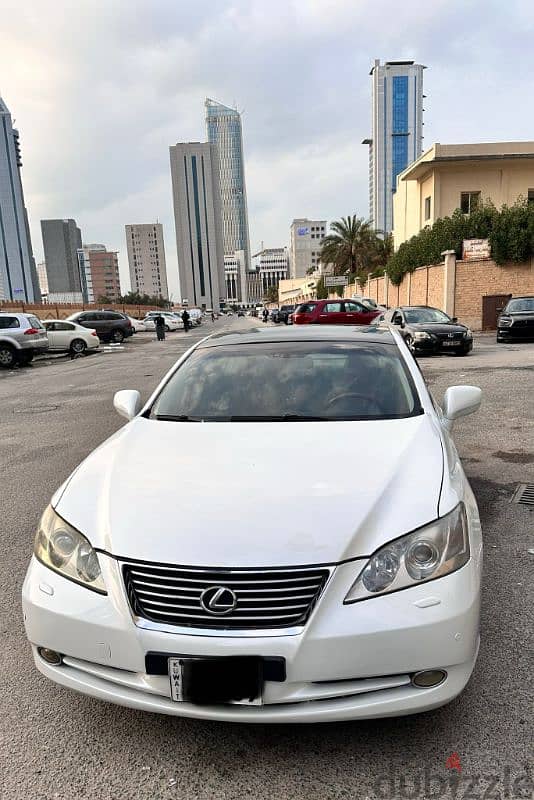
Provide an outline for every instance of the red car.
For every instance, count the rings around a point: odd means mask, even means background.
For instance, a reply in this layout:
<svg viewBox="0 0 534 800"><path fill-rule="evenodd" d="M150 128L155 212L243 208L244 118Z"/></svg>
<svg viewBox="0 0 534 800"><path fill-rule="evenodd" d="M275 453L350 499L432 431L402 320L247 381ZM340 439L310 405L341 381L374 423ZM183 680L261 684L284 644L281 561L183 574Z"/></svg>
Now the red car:
<svg viewBox="0 0 534 800"><path fill-rule="evenodd" d="M293 315L293 324L301 324L368 325L377 317L381 315L381 311L377 309L373 310L354 300L334 300L330 299L309 301L298 306Z"/></svg>

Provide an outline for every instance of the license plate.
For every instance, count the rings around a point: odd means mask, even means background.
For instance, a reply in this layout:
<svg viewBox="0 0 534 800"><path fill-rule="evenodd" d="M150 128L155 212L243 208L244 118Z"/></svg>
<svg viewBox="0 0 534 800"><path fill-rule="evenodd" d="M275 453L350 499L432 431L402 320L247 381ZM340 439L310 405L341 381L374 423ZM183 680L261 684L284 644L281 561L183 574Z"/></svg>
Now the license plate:
<svg viewBox="0 0 534 800"><path fill-rule="evenodd" d="M169 657L168 662L168 669L172 699L176 702L187 702L197 704L223 704L227 703L253 705L261 705L263 685L263 666L261 657L241 657L209 658L181 657Z"/></svg>
<svg viewBox="0 0 534 800"><path fill-rule="evenodd" d="M442 342L442 346L445 347L450 347L457 346L458 344L458 342L453 340L445 340L443 341Z"/></svg>

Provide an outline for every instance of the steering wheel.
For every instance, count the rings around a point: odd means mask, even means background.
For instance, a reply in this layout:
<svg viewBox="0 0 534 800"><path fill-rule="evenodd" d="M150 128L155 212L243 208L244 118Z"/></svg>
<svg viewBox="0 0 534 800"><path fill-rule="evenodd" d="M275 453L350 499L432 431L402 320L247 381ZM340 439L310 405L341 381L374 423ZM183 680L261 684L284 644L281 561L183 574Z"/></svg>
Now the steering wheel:
<svg viewBox="0 0 534 800"><path fill-rule="evenodd" d="M383 407L379 401L375 398L361 393L351 392L347 392L336 395L329 400L327 404L327 408L341 401L345 400L349 398L353 398L366 401L377 408L379 412L383 413L384 411Z"/></svg>

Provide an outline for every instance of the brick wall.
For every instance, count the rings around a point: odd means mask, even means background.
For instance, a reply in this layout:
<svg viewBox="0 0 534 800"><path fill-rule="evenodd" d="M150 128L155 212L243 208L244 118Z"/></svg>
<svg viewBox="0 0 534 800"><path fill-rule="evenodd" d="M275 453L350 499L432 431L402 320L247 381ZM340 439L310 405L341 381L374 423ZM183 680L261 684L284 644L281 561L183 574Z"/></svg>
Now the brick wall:
<svg viewBox="0 0 534 800"><path fill-rule="evenodd" d="M534 294L534 260L521 264L510 263L500 267L491 259L483 259L478 261L457 261L456 268L455 315L464 323L477 330L482 329L482 297L488 295L511 294L511 295Z"/></svg>
<svg viewBox="0 0 534 800"><path fill-rule="evenodd" d="M5 312L10 311L24 313L32 313L41 319L65 319L72 314L78 311L95 309L100 310L102 305L80 304L27 304L5 302L7 303L0 303L0 312ZM148 311L155 310L152 306L135 306L119 304L106 304L105 308L108 310L115 310L135 318L143 318Z"/></svg>

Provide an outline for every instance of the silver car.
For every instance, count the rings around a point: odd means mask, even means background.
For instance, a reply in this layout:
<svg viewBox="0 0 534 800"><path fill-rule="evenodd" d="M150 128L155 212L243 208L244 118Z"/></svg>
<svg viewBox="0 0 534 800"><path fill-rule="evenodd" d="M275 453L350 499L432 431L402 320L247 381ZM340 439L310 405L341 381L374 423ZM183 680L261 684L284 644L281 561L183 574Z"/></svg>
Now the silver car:
<svg viewBox="0 0 534 800"><path fill-rule="evenodd" d="M27 313L0 312L0 368L11 368L16 364L25 365L31 362L35 354L47 351L49 347L49 343L46 331L41 322L34 314Z"/></svg>

